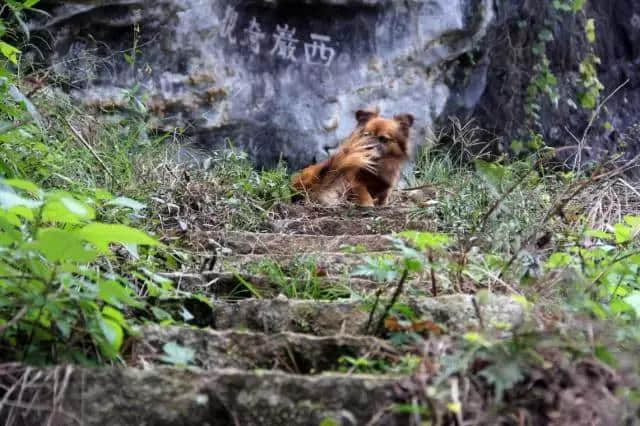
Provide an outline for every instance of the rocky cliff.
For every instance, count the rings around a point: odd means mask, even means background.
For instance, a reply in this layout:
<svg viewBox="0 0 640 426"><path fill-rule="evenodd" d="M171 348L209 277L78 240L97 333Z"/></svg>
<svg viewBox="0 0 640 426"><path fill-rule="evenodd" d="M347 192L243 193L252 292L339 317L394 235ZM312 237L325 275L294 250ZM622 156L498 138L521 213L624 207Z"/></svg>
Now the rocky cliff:
<svg viewBox="0 0 640 426"><path fill-rule="evenodd" d="M86 105L115 109L127 103L126 93L135 87L147 98L158 129L183 128L204 149L215 149L230 141L237 147L247 150L258 164L268 166L283 158L295 169L323 157L354 127L353 111L364 106L377 105L383 114L412 113L417 119L416 142L423 140L425 128L451 114L478 118L478 124L504 137L503 147L522 132L526 91L535 57L523 50L537 40L541 26L552 19L545 15L546 0L431 0L411 1L389 0L102 0L48 1L43 2L51 17L32 20L31 31L52 41L44 51L46 65L52 65L67 90ZM594 128L593 143L604 150L635 149L620 146L620 131L638 120L638 87L640 7L630 0L618 0L606 3L592 1L582 13L557 18L551 23L557 36L548 53L562 99L558 105L543 102L539 130L553 145L570 145L569 131L580 135L590 115L567 100L576 98L578 65L584 54L583 26L586 16L595 16L599 35L596 50L603 61L601 78L608 93L629 77L631 81L611 102L603 120L613 124Z"/></svg>

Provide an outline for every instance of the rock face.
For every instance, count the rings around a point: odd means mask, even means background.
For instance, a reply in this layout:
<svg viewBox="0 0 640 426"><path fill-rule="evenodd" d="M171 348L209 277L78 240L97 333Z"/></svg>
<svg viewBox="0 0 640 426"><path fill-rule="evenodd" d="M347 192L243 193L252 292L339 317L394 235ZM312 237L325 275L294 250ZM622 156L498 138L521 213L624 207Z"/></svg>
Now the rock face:
<svg viewBox="0 0 640 426"><path fill-rule="evenodd" d="M488 0L250 0L43 0L38 4L52 15L47 19L37 15L31 23L32 32L48 42L32 53L35 61L43 51L46 65L51 64L68 91L86 105L111 108L126 107L132 87L147 100L158 129L183 128L205 152L228 144L246 150L259 166L272 166L282 157L293 170L325 157L355 126L354 110L375 105L386 115L408 112L417 117L413 139L420 144L429 125L445 122L449 115L477 119L477 124L502 138L501 149L534 130L553 146L576 145L572 133L580 139L592 113L575 105L582 87L579 64L591 50L603 61L598 76L604 85L601 100L628 78L630 82L611 99L590 132L589 146L582 154L587 161L612 151L634 155L640 144L626 129L640 121L640 53L637 47L640 34L640 5L633 0L588 1L582 13L568 12L549 0L518 0L507 2ZM532 121L526 112L528 87L541 57L531 48L546 29L550 29L555 39L545 47L551 71L557 79L558 105L551 102L542 94L535 101L539 117ZM586 41L584 31L586 18L594 18L597 40L593 46Z"/></svg>
<svg viewBox="0 0 640 426"><path fill-rule="evenodd" d="M442 111L449 97L449 90L444 81L449 61L470 50L473 44L483 37L493 15L491 0L423 0L419 1L373 0L240 1L234 0L78 0L70 2L48 0L43 4L53 18L32 22L32 32L47 32L52 38L52 50L47 60L68 85L68 89L87 106L115 107L127 105L126 91L137 85L147 97L159 129L184 128L205 149L222 147L228 139L237 147L247 150L258 165L274 165L281 156L295 169L326 156L355 126L354 112L359 108L376 105L386 115L408 112L417 118L415 137L419 143L424 130Z"/></svg>
<svg viewBox="0 0 640 426"><path fill-rule="evenodd" d="M580 108L579 95L584 90L579 64L592 52L599 58L598 77L604 87L600 95L601 101L615 91L615 95L610 98L590 129L587 140L587 147L580 155L587 161L600 158L609 153L624 153L627 159L640 153L640 137L633 129L640 121L640 11L640 2L632 0L586 1L583 12L575 13L560 10L546 0L519 0L507 2L496 2L494 17L486 36L470 54L458 58L447 84L451 93L442 117L454 115L462 119L475 118L478 124L502 139L502 148L508 147L511 141L522 137L531 130L538 131L549 145L559 147L577 145L573 135L581 139L591 118L592 111ZM541 61L532 48L545 28L553 32L553 40L546 44L546 54L549 60L549 67L556 79L559 101L556 106L544 95L537 98L539 118L537 124L528 119L525 109L527 102L527 89L532 79L532 71ZM596 42L590 45L585 36L586 19L594 19ZM567 152L572 157L577 151L571 147Z"/></svg>

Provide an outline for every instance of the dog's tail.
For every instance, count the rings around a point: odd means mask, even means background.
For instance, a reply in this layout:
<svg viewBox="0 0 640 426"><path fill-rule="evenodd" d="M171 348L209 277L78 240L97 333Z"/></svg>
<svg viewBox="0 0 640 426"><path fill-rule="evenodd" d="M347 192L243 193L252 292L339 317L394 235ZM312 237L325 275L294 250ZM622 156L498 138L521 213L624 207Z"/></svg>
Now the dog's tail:
<svg viewBox="0 0 640 426"><path fill-rule="evenodd" d="M304 192L312 192L320 187L329 185L338 178L352 172L356 172L360 170L367 170L375 173L375 161L378 154L375 143L366 138L361 138L351 137L341 145L336 153L327 160L317 164L309 166L303 170L293 178L293 185L295 189Z"/></svg>

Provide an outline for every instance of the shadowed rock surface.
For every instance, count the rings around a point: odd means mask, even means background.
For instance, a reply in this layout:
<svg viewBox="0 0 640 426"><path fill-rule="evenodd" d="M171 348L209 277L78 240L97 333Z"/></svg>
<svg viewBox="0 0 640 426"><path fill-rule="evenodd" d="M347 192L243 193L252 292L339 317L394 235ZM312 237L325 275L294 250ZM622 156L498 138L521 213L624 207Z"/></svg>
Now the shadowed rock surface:
<svg viewBox="0 0 640 426"><path fill-rule="evenodd" d="M70 92L87 106L121 107L128 103L124 91L137 84L149 97L157 128L185 127L205 150L223 146L226 138L232 139L236 147L246 150L259 165L274 165L281 156L295 169L327 155L355 126L354 110L376 103L384 114L412 113L417 119L417 139L442 111L450 92L445 81L449 61L471 50L473 44L483 36L493 14L490 0L382 1L328 1L148 0L76 1L72 3L52 0L45 2L52 18L32 22L32 31L52 38L52 49L47 51L47 61L68 85ZM130 52L136 37L140 52L127 58L120 52Z"/></svg>
<svg viewBox="0 0 640 426"><path fill-rule="evenodd" d="M269 335L262 333L229 330L223 331L152 326L142 329L142 338L136 345L134 362L159 361L163 351L163 345L168 342L176 342L195 351L194 365L209 370L216 368L236 368L246 370L260 369L279 370L290 373L305 374L318 374L324 371L337 370L340 365L339 361L341 356L359 357L367 355L382 359L398 353L388 342L373 337L340 335L321 337L287 332Z"/></svg>
<svg viewBox="0 0 640 426"><path fill-rule="evenodd" d="M83 425L90 426L140 426L266 425L301 425L318 424L325 419L333 419L341 424L366 424L380 410L388 409L399 399L401 379L366 376L327 375L310 377L273 372L252 373L234 369L222 369L206 372L197 372L181 369L161 368L142 370L126 368L76 369L62 367L55 370L30 370L34 377L31 384L41 386L40 398L45 401L53 394L59 397L59 403L40 410L34 410L16 419L14 424L23 426L49 423L53 426ZM390 413L383 416L380 425L403 425L407 420L404 415ZM54 379L63 380L64 386L54 385Z"/></svg>
<svg viewBox="0 0 640 426"><path fill-rule="evenodd" d="M364 333L369 317L369 309L364 302L331 302L296 300L289 300L285 298L269 300L246 300L231 304L218 304L214 310L214 328L219 329L239 328L272 333L289 331L319 335L330 335L336 333L343 333L356 335ZM451 332L461 332L479 329L480 325L474 309L471 295L458 294L433 298L423 297L408 298L406 302L413 310L417 317L431 320L444 326ZM524 312L521 305L508 296L492 295L486 304L480 306L485 326L491 327L498 326L502 323L517 324L523 320Z"/></svg>
<svg viewBox="0 0 640 426"><path fill-rule="evenodd" d="M223 146L229 137L237 148L245 149L259 166L272 166L282 157L293 170L325 157L355 126L354 110L375 103L388 115L407 112L416 116L415 141L423 141L425 127L454 115L463 118L476 117L481 126L502 139L501 150L530 130L539 131L552 146L573 145L569 131L581 138L592 112L576 107L582 88L578 66L591 49L584 36L585 19L594 18L597 34L594 51L602 60L599 76L604 85L603 98L628 79L629 83L610 101L593 128L584 157L587 161L608 152L637 153L639 144L629 129L640 121L640 53L637 48L640 31L640 6L632 0L587 1L584 14L565 13L545 0L502 2L487 0L426 1L368 0L245 1L233 0L77 0L70 2L47 0L39 3L52 17L34 16L29 28L49 42L40 46L46 65L52 65L65 89L87 106L124 108L128 101L125 91L137 86L148 99L158 129L184 128L204 152ZM539 95L540 117L536 124L525 114L527 87L531 82L533 67L541 61L528 45L549 26L556 37L546 48L561 100L557 106ZM35 61L43 60L34 50L29 56ZM135 42L138 52L130 54Z"/></svg>

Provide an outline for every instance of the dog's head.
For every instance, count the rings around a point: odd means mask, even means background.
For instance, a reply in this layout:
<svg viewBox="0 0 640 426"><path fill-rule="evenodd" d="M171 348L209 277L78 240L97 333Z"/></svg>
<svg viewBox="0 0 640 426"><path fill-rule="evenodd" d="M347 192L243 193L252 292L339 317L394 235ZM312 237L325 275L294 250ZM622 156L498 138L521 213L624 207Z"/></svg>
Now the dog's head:
<svg viewBox="0 0 640 426"><path fill-rule="evenodd" d="M392 119L380 117L377 111L358 110L355 115L358 124L355 132L362 137L370 138L375 144L379 152L382 157L389 155L400 157L405 157L409 155L410 148L409 135L410 129L414 121L414 117L410 114L403 114L395 115Z"/></svg>

